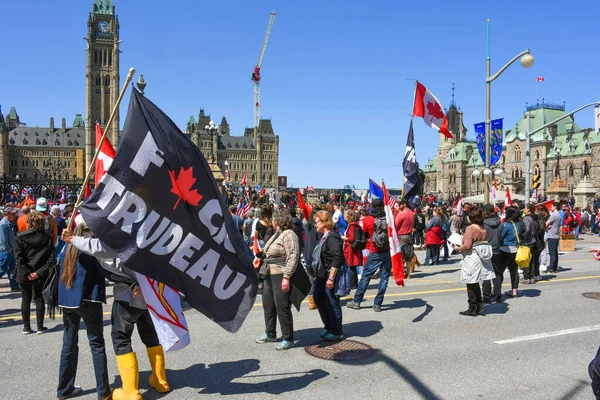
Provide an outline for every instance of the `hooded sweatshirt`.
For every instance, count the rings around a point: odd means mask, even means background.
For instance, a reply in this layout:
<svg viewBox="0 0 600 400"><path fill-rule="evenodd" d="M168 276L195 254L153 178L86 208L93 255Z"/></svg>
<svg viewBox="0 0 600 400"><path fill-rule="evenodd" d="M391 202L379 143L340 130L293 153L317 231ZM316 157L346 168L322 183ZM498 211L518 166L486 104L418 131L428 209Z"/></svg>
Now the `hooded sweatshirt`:
<svg viewBox="0 0 600 400"><path fill-rule="evenodd" d="M499 250L501 237L500 238L501 232L500 228L501 224L501 219L496 215L484 219L484 226L486 230L487 234L487 240L492 248L493 254L499 254Z"/></svg>
<svg viewBox="0 0 600 400"><path fill-rule="evenodd" d="M16 282L23 283L29 282L28 275L34 272L38 273L39 279L44 280L52 264L53 256L53 246L51 242L51 238L47 233L40 231L29 229L18 235L15 241L15 255L17 267L16 274Z"/></svg>

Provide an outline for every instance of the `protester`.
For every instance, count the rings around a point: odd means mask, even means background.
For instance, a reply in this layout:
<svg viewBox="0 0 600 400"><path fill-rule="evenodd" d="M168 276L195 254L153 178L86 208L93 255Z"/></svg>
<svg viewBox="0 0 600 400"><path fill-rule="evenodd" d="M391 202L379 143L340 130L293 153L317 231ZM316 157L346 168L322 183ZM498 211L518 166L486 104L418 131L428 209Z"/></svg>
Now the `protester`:
<svg viewBox="0 0 600 400"><path fill-rule="evenodd" d="M258 235L259 243L262 249L268 241L274 232L272 226L272 210L269 204L263 204L260 209L260 218L256 225L255 230Z"/></svg>
<svg viewBox="0 0 600 400"><path fill-rule="evenodd" d="M550 216L546 222L547 236L550 262L547 271L555 274L558 270L558 252L560 236L561 221L561 217L559 213L560 203L556 202L552 204Z"/></svg>
<svg viewBox="0 0 600 400"><path fill-rule="evenodd" d="M397 232L401 248L402 257L404 261L405 277L410 278L415 266L413 260L414 254L413 237L414 223L415 219L414 215L407 205L407 200L402 198L397 203L399 208L394 220L395 228Z"/></svg>
<svg viewBox="0 0 600 400"><path fill-rule="evenodd" d="M46 198L41 197L36 200L36 211L37 211L43 214L47 221L45 224L45 230L51 237L53 246L57 246L58 234L58 230L56 220L53 215L50 214L48 208L48 202Z"/></svg>
<svg viewBox="0 0 600 400"><path fill-rule="evenodd" d="M427 230L425 239L426 245L426 252L425 265L438 265L440 253L440 245L444 245L444 241L442 233L442 227L445 218L443 212L440 207L435 207L431 218L426 225Z"/></svg>
<svg viewBox="0 0 600 400"><path fill-rule="evenodd" d="M505 220L502 226L500 249L500 284L502 284L504 272L508 268L510 274L512 291L506 295L515 299L518 295L519 276L518 267L516 263L516 254L523 235L523 228L520 219L520 213L517 208L510 206L505 211Z"/></svg>
<svg viewBox="0 0 600 400"><path fill-rule="evenodd" d="M501 288L500 249L499 249L501 238L501 220L494 208L493 204L486 204L484 207L485 218L483 224L486 230L486 239L492 248L492 255L491 260L493 269L495 276L493 279L483 281L482 285L483 297L483 302L490 304L492 303L492 295L497 303L502 303L502 297Z"/></svg>
<svg viewBox="0 0 600 400"><path fill-rule="evenodd" d="M276 325L278 318L283 338L280 345L275 348L279 350L286 350L294 346L293 318L291 309L290 288L290 280L298 264L300 256L300 249L297 235L293 231L293 220L289 212L274 213L272 218L273 226L275 232L266 244L263 250L258 256L265 264L265 275L262 299L266 328L264 334L255 341L259 343L277 342Z"/></svg>
<svg viewBox="0 0 600 400"><path fill-rule="evenodd" d="M373 214L362 219L362 228L369 236L369 240L367 244L367 249L369 253L361 278L354 296L354 299L346 304L348 308L359 309L362 301L371 279L378 269L381 271L378 292L375 298L373 308L374 312L380 312L384 297L387 287L391 270L391 257L389 247L389 239L387 235L387 225L385 219L384 203L382 199L375 199L372 204Z"/></svg>
<svg viewBox="0 0 600 400"><path fill-rule="evenodd" d="M43 334L47 329L44 325L45 304L42 295L43 285L54 262L52 239L46 232L46 220L42 212L30 212L27 222L28 229L17 236L15 242L16 274L16 281L20 284L22 296L21 311L24 326L23 331L24 335L33 333L30 323L30 305L33 297L36 305L37 334Z"/></svg>
<svg viewBox="0 0 600 400"><path fill-rule="evenodd" d="M233 205L229 206L229 208L234 224L239 232L241 233L239 234L243 234L243 230L242 229L243 225L243 221L241 217L237 215L237 206Z"/></svg>
<svg viewBox="0 0 600 400"><path fill-rule="evenodd" d="M356 221L355 223L355 213L350 210L346 210L344 216L349 225L344 236L340 236L344 243L343 248L345 261L348 267L351 269L354 282L353 281L353 286L358 285L358 273L357 269L361 267L363 263L362 250L359 245L360 237L358 237L357 232L362 232L362 229Z"/></svg>
<svg viewBox="0 0 600 400"><path fill-rule="evenodd" d="M141 340L146 347L152 372L149 378L149 385L161 393L170 391L170 387L166 379L166 372L164 352L160 343L149 312L133 271L122 265L117 253L98 239L75 236L69 229L64 229L62 236L63 241L73 245L80 251L98 258L102 267L110 272L111 279L115 284L113 289L114 299L111 320L112 324L111 333L114 350L123 387L114 390L112 396L113 400L127 400L132 399L141 400L141 395L138 388L139 380L139 373L137 357L131 346L131 337L136 326ZM113 260L113 266L101 261L106 259Z"/></svg>
<svg viewBox="0 0 600 400"><path fill-rule="evenodd" d="M544 244L543 235L545 231L540 223L538 215L535 212L535 206L532 204L526 204L524 211L525 215L523 219L524 227L524 236L522 245L527 246L530 250L532 256L528 268L524 268L523 273L523 278L519 283L526 284L533 284L540 279L540 254Z"/></svg>
<svg viewBox="0 0 600 400"><path fill-rule="evenodd" d="M324 329L321 333L320 337L328 341L333 341L343 339L342 316L342 312L340 302L340 297L335 294L335 290L336 274L344 261L342 240L338 234L334 229L334 225L329 212L323 210L317 212L314 216L314 222L318 232L322 234L319 244L315 250L315 259L313 259L313 265L317 265L320 263L324 272L323 276L315 275L313 296L322 321L324 325Z"/></svg>
<svg viewBox="0 0 600 400"><path fill-rule="evenodd" d="M23 206L21 209L21 213L22 215L18 218L16 222L17 230L19 233L23 232L28 229L27 224L27 219L29 214L31 210L29 206Z"/></svg>
<svg viewBox="0 0 600 400"><path fill-rule="evenodd" d="M461 315L470 316L476 316L483 313L483 306L480 282L485 281L489 281L495 277L491 260L492 256L492 247L486 240L487 234L484 224L484 218L482 210L477 206L471 206L467 212L467 216L469 224L465 230L462 246L455 247L454 250L463 253L463 257L461 273L461 282L466 283L467 288L469 308L465 311L460 312Z"/></svg>
<svg viewBox="0 0 600 400"><path fill-rule="evenodd" d="M16 266L14 251L15 239L15 233L13 227L17 217L18 210L7 205L2 212L3 217L0 223L0 279L6 274L9 280L11 292L19 292L20 288L19 284L13 277L13 272Z"/></svg>
<svg viewBox="0 0 600 400"><path fill-rule="evenodd" d="M103 321L102 304L106 304L105 279L101 272L102 268L96 258L81 252L72 245L68 245L65 253L60 262L60 278L58 286L58 302L63 311L63 343L60 361L57 397L61 399L76 396L82 393L81 387L75 385L78 360L78 343L80 323L82 319L86 328L95 374L97 395L99 399L108 399L111 395L108 378L107 361L103 331ZM80 215L76 219L77 225L73 235L87 237L91 237L91 231Z"/></svg>
<svg viewBox="0 0 600 400"><path fill-rule="evenodd" d="M415 211L414 220L414 224L413 243L415 246L419 246L419 249L423 249L424 243L425 216L423 214L420 207L416 207Z"/></svg>
<svg viewBox="0 0 600 400"><path fill-rule="evenodd" d="M61 238L62 232L67 226L65 218L61 214L60 207L55 205L51 207L50 214L54 217L56 221L57 231L57 238L56 253L58 256L61 252L65 244Z"/></svg>

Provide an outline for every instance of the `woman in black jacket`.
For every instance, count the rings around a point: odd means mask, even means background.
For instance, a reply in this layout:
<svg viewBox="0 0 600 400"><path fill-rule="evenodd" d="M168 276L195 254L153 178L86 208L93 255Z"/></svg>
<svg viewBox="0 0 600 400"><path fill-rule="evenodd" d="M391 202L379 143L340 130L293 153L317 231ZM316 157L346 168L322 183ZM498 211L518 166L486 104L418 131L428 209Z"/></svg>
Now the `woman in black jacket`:
<svg viewBox="0 0 600 400"><path fill-rule="evenodd" d="M316 276L314 283L314 300L324 325L324 329L320 336L325 340L332 341L343 339L342 324L342 312L340 302L340 297L335 295L335 283L338 270L344 261L343 250L343 243L338 233L334 229L334 225L329 212L325 211L318 211L314 216L314 220L317 231L324 234L315 250L315 257L319 253L319 259L324 269L325 273L321 276ZM312 264L315 265L315 259Z"/></svg>
<svg viewBox="0 0 600 400"><path fill-rule="evenodd" d="M30 307L32 296L35 301L36 309L37 334L42 334L48 329L43 326L45 310L45 305L42 296L43 286L53 261L53 246L51 237L45 232L46 220L42 212L32 211L27 218L28 229L17 236L15 241L16 275L16 281L20 284L22 296L21 313L24 326L23 335L34 333L30 324Z"/></svg>

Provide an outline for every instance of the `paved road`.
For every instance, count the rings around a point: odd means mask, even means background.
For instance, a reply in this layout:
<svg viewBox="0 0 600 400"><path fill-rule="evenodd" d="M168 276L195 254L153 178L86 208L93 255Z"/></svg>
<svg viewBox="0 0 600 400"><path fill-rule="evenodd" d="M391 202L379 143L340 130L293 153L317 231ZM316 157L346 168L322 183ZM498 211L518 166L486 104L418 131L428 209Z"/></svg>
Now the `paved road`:
<svg viewBox="0 0 600 400"><path fill-rule="evenodd" d="M577 252L561 255L561 271L555 275L545 275L546 281L521 288L522 297L486 307L486 317L463 317L457 313L467 308L465 288L458 282L459 271L458 256L438 267L423 267L402 289L390 283L382 312L375 314L371 308L374 290L370 290L362 310L344 309L345 334L351 339L365 343L375 348L375 354L366 360L343 363L316 358L306 353L304 347L319 343L320 320L317 313L304 308L298 313L294 313L297 347L285 352L277 352L273 344L257 345L253 340L264 332L260 298L239 333L229 334L194 310L186 313L192 336L192 345L181 351L167 354L168 377L174 392L162 396L148 389L147 381L149 366L142 344L136 336L134 344L141 367L140 386L145 399L208 399L223 395L242 399L295 398L382 399L386 398L421 399L592 399L586 367L600 345L599 301L582 297L583 292L600 292L600 263L592 259L586 251L598 239L589 235L577 243ZM0 399L54 399L59 356L62 340L60 319L47 322L50 332L42 336L21 336L20 295L9 293L6 278L0 281ZM83 399L95 399L93 371L85 331L81 331L78 383L85 389ZM105 320L111 381L116 387L120 382L110 339L109 309L107 305ZM420 260L425 254L418 252Z"/></svg>

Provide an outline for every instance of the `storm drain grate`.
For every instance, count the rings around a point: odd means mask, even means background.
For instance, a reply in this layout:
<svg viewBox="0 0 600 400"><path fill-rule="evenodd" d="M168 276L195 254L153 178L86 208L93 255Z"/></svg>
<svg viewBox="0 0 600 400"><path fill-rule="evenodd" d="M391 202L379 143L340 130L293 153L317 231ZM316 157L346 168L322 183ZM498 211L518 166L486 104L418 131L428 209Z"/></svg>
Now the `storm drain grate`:
<svg viewBox="0 0 600 400"><path fill-rule="evenodd" d="M587 292L582 294L584 297L597 300L600 300L600 292Z"/></svg>
<svg viewBox="0 0 600 400"><path fill-rule="evenodd" d="M314 345L305 347L305 350L308 354L321 359L338 361L341 362L348 362L366 359L372 356L376 351L370 346L364 343L352 340L341 340L343 341L328 343L321 343Z"/></svg>

